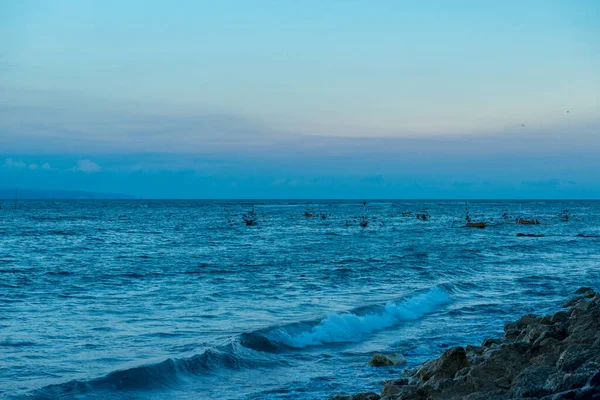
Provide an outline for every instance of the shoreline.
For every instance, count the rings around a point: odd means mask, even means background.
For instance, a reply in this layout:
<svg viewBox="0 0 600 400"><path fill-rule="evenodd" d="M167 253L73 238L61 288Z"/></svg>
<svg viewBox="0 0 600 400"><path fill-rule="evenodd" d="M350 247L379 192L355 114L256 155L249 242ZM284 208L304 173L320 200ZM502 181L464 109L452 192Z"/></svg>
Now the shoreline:
<svg viewBox="0 0 600 400"><path fill-rule="evenodd" d="M456 346L447 350L438 358L429 360L415 369L405 371L396 379L386 381L380 394L374 392L333 396L329 400L480 400L535 399L551 400L566 399L600 399L600 294L589 288L579 288L573 297L564 302L560 310L545 316L530 314L523 315L519 320L505 324L503 338L487 338L479 345ZM381 363L381 355L375 355Z"/></svg>

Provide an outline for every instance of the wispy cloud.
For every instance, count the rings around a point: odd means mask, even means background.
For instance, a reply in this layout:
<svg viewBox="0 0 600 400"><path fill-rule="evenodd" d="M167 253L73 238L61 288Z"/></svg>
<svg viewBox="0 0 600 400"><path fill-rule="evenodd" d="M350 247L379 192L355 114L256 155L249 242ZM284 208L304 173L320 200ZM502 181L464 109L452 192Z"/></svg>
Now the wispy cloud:
<svg viewBox="0 0 600 400"><path fill-rule="evenodd" d="M87 159L83 159L78 161L76 166L73 167L73 171L79 171L89 173L100 172L101 168L98 164L92 161Z"/></svg>
<svg viewBox="0 0 600 400"><path fill-rule="evenodd" d="M26 168L27 166L27 164L22 161L16 160L11 159L13 158L6 158L4 162L3 167L8 168Z"/></svg>

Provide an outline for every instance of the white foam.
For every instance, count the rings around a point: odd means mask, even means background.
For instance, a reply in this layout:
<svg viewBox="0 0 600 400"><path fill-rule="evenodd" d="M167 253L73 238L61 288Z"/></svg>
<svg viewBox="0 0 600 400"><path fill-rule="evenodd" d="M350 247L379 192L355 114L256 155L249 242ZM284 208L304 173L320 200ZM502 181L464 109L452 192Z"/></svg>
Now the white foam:
<svg viewBox="0 0 600 400"><path fill-rule="evenodd" d="M285 327L269 332L270 337L288 346L296 348L303 348L308 346L342 342L355 342L360 341L363 335L371 333L391 327L403 321L414 320L420 318L425 314L433 311L442 305L450 301L450 297L443 289L436 287L424 294L414 297L399 304L389 303L382 307L379 311L362 315L347 313L342 314L330 313L318 324L306 331L291 334Z"/></svg>

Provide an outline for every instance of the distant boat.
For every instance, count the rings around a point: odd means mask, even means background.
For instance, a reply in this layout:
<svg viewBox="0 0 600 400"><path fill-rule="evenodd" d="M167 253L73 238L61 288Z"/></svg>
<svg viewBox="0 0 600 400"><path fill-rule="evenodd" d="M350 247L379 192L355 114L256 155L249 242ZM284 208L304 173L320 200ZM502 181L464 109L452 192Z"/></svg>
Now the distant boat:
<svg viewBox="0 0 600 400"><path fill-rule="evenodd" d="M517 224L526 225L535 225L539 224L539 220L536 218L517 218L516 222Z"/></svg>
<svg viewBox="0 0 600 400"><path fill-rule="evenodd" d="M571 217L569 210L562 210L558 215L559 219L566 222L569 221L569 220Z"/></svg>
<svg viewBox="0 0 600 400"><path fill-rule="evenodd" d="M485 228L487 224L487 222L481 221L477 221L477 222L472 220L469 213L469 206L467 202L466 206L466 210L465 208L466 213L465 220L466 218L466 223L464 227L473 228Z"/></svg>
<svg viewBox="0 0 600 400"><path fill-rule="evenodd" d="M310 218L314 217L315 214L313 213L311 213L307 211L305 211L304 215L306 216L304 217Z"/></svg>
<svg viewBox="0 0 600 400"><path fill-rule="evenodd" d="M258 222L255 210L255 209L254 205L251 210L249 212L242 215L242 218L246 226L253 226L258 225Z"/></svg>
<svg viewBox="0 0 600 400"><path fill-rule="evenodd" d="M467 222L465 226L465 227L476 228L485 228L487 224L487 222Z"/></svg>
<svg viewBox="0 0 600 400"><path fill-rule="evenodd" d="M430 219L430 215L428 211L426 210L424 210L419 213L416 214L416 218L423 221L427 221Z"/></svg>
<svg viewBox="0 0 600 400"><path fill-rule="evenodd" d="M366 202L363 202L363 214L360 219L360 221L359 223L361 227L366 228L369 224L369 220L367 216L366 215Z"/></svg>
<svg viewBox="0 0 600 400"><path fill-rule="evenodd" d="M407 211L406 206L403 206L403 211L401 212L401 216L404 217L412 217L413 213L411 211Z"/></svg>

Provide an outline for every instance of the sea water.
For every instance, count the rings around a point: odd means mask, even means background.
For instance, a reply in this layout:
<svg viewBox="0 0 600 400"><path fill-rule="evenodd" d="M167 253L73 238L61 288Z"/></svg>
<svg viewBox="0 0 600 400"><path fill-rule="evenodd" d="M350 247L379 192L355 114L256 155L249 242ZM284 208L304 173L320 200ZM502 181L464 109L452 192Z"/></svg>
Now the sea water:
<svg viewBox="0 0 600 400"><path fill-rule="evenodd" d="M97 201L20 201L15 209L5 201L0 212L0 397L37 399L70 398L152 399L157 398L206 399L322 399L333 395L380 389L383 382L455 345L477 344L484 338L501 334L503 323L524 313L554 311L579 285L600 288L600 201L482 201L470 203L471 217L489 222L485 229L463 229L465 203L456 201L370 201L365 209L360 201ZM366 365L373 353L402 354L408 363L383 369ZM241 216L254 205L259 219L257 226L245 226ZM538 217L540 224L528 226L511 223L517 215ZM416 220L414 213L425 209L432 215L429 221ZM565 223L556 216L562 209L570 209L571 219ZM370 225L363 229L358 222L365 213ZM538 237L518 237L517 233L543 235ZM502 219L504 210L513 218ZM317 215L305 218L305 210Z"/></svg>

